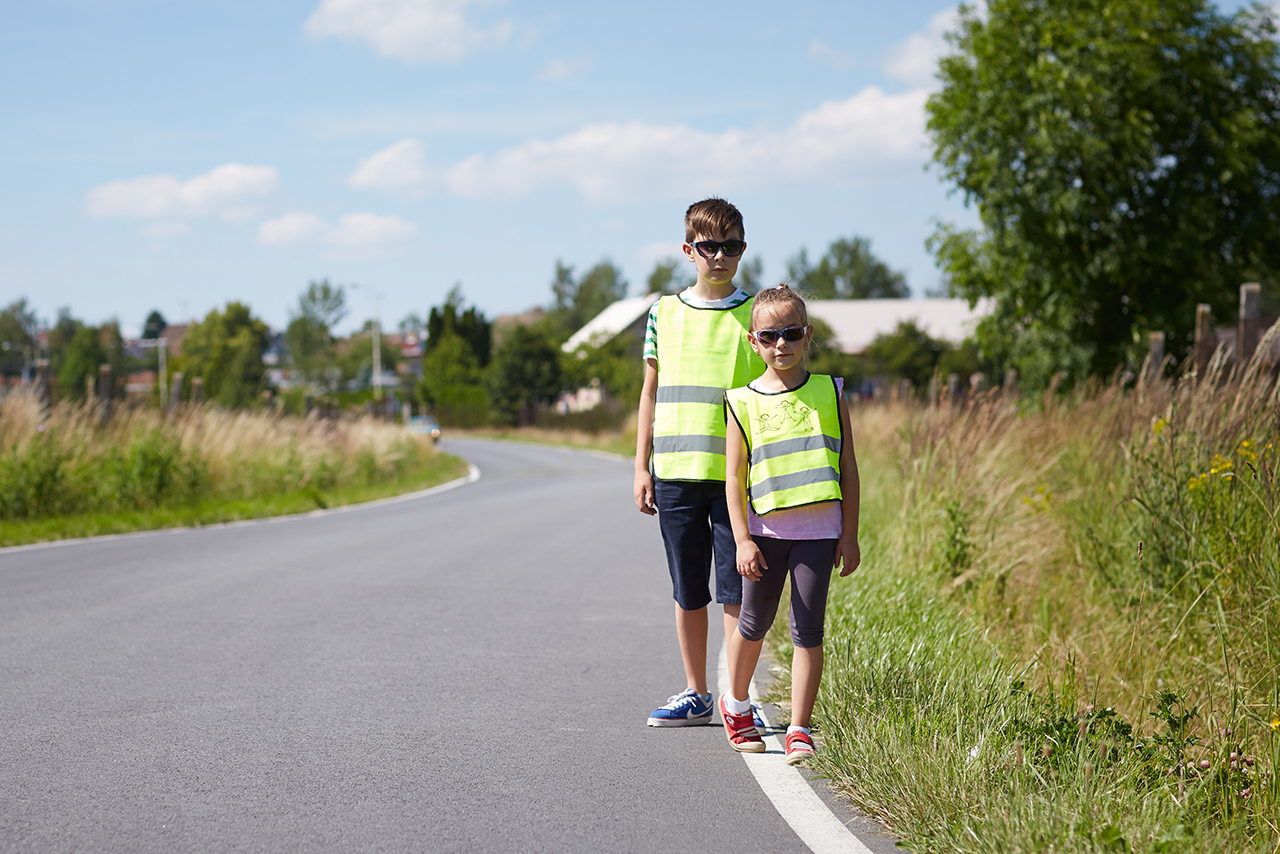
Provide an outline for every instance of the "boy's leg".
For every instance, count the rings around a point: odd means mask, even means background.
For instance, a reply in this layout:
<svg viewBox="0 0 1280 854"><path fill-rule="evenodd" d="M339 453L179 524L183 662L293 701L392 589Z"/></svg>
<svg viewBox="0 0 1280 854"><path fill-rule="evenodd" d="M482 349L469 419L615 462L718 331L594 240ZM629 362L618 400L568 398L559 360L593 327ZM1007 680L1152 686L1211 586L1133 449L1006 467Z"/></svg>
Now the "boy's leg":
<svg viewBox="0 0 1280 854"><path fill-rule="evenodd" d="M677 601L675 608L677 635L687 680L687 688L694 690L701 694L707 694L707 659L708 611L707 607L694 610L684 610Z"/></svg>
<svg viewBox="0 0 1280 854"><path fill-rule="evenodd" d="M677 635L688 687L650 715L648 722L650 726L681 726L710 723L712 719L712 702L707 688L706 655L708 627L707 606L711 600L708 583L712 560L712 539L708 517L706 484L696 482L664 481L654 478L654 495L673 588Z"/></svg>

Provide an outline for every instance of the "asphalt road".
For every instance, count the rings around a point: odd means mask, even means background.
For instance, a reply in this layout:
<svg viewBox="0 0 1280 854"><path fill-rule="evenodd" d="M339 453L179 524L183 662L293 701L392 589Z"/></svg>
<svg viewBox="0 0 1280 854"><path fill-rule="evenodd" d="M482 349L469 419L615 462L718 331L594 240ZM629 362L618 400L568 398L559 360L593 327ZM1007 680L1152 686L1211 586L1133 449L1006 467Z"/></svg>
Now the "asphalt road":
<svg viewBox="0 0 1280 854"><path fill-rule="evenodd" d="M628 851L783 852L807 850L766 799L719 726L658 730L643 725L651 708L684 685L657 522L633 510L630 464L589 454L514 444L458 440L444 445L481 468L478 482L412 501L287 520L93 540L61 546L0 551L0 852Z"/></svg>

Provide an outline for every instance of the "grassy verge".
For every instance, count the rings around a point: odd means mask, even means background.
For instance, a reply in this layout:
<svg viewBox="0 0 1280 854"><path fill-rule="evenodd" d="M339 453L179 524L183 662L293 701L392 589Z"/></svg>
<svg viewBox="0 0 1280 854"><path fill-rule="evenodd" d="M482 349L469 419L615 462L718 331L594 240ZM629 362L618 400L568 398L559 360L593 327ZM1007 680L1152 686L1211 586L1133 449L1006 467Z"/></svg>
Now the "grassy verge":
<svg viewBox="0 0 1280 854"><path fill-rule="evenodd" d="M356 485L325 491L306 489L252 498L205 501L195 505L167 507L148 510L96 513L32 520L6 521L0 525L0 547L56 540L179 527L194 527L250 519L289 515L372 501L418 491L464 476L469 468L465 462L450 455L441 453L433 456L428 463L391 481L368 485Z"/></svg>
<svg viewBox="0 0 1280 854"><path fill-rule="evenodd" d="M1280 845L1280 530L1273 454L1280 443L1275 382L1264 374L1225 376L1092 389L1021 412L994 399L962 410L865 409L855 419L864 486L863 569L834 585L828 613L827 667L816 716L824 749L813 764L864 810L886 821L916 852L1277 852ZM773 635L775 654L785 662L790 653L785 633Z"/></svg>
<svg viewBox="0 0 1280 854"><path fill-rule="evenodd" d="M278 515L369 500L424 488L456 477L467 470L462 461L437 453L429 440L397 426L370 418L330 420L281 416L261 411L232 411L210 406L185 407L167 415L149 407L123 408L105 419L95 405L61 404L49 409L33 396L18 394L0 400L0 544L11 545L46 540Z"/></svg>

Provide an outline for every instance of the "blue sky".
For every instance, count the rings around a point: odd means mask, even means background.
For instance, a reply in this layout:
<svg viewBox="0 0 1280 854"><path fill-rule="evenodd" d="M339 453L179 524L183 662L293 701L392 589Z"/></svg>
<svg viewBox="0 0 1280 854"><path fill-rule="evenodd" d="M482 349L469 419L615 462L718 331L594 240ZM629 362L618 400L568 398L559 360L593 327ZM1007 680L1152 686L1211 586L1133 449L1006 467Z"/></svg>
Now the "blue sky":
<svg viewBox="0 0 1280 854"><path fill-rule="evenodd" d="M134 333L153 307L175 323L237 298L279 329L308 281L323 278L368 289L351 293L348 329L372 312L378 292L384 326L439 303L455 283L491 317L547 303L557 258L583 272L604 257L621 266L637 295L656 260L679 251L684 207L707 194L723 195L744 211L750 256L762 259L766 281L782 278L788 258L803 246L814 259L838 236L860 235L921 294L941 281L923 242L939 219L969 224L974 218L928 166L923 107L954 7L944 2L651 2L626 4L484 0L43 0L9 5L0 38L0 163L0 303L25 296L47 320L63 305L89 323L115 318Z"/></svg>

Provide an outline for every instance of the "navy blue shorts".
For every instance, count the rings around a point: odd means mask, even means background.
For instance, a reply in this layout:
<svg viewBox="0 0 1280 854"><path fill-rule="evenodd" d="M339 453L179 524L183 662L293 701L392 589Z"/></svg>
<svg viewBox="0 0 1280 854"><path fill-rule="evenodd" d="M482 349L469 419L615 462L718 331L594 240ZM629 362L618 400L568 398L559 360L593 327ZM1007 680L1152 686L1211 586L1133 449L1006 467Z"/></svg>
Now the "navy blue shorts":
<svg viewBox="0 0 1280 854"><path fill-rule="evenodd" d="M715 570L715 602L738 606L742 600L742 580L736 569L736 546L728 513L724 482L715 481L664 481L654 477L655 503L673 585L673 598L683 610L695 610L705 607L712 601L709 585L713 563Z"/></svg>

